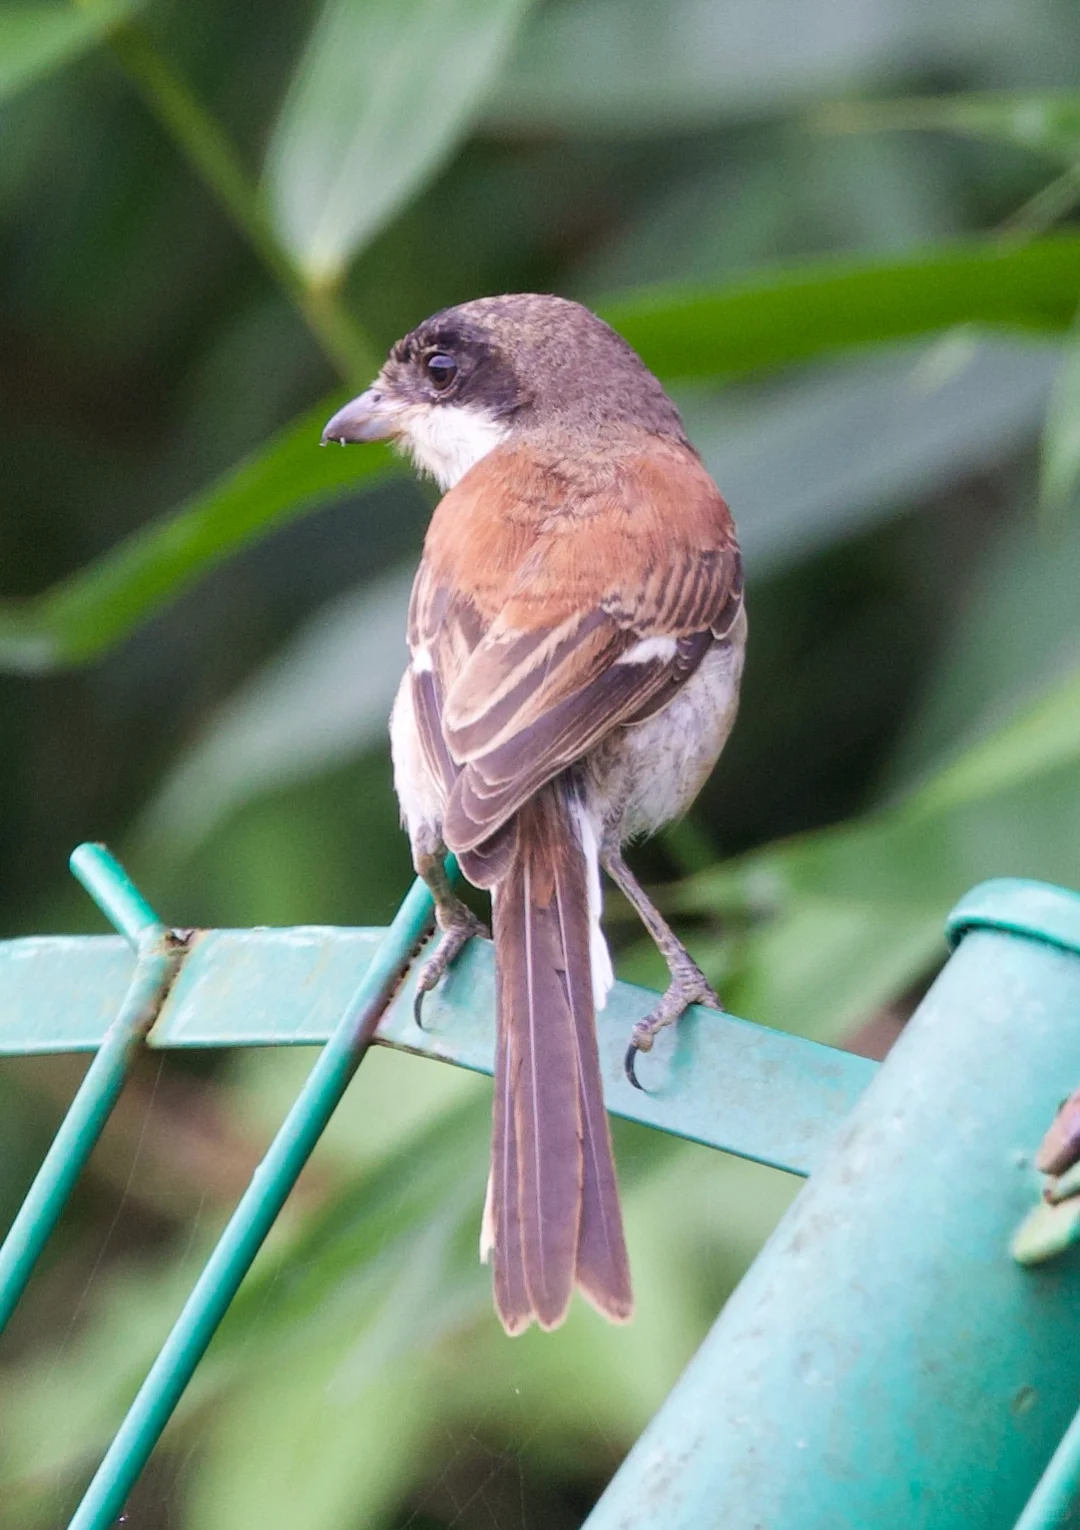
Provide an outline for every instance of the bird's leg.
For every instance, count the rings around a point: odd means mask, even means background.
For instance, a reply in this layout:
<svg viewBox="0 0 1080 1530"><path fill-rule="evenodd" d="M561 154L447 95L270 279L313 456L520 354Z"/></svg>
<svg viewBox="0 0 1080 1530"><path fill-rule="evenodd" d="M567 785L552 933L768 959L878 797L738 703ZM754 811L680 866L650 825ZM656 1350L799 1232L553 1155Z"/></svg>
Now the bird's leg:
<svg viewBox="0 0 1080 1530"><path fill-rule="evenodd" d="M624 1063L627 1078L636 1088L641 1088L635 1073L636 1055L651 1049L656 1034L665 1027L674 1024L691 1004L701 1004L714 1009L722 1009L719 998L682 943L661 915L627 865L618 848L602 851L601 860L605 869L636 911L668 965L671 981L659 1002L648 1015L634 1026Z"/></svg>
<svg viewBox="0 0 1080 1530"><path fill-rule="evenodd" d="M425 995L436 987L464 946L474 935L487 935L487 928L454 891L444 865L445 848L440 846L433 850L414 848L415 869L431 891L435 904L435 915L440 937L435 950L420 968L414 1001L414 1017L416 1025L422 1028L422 1008Z"/></svg>

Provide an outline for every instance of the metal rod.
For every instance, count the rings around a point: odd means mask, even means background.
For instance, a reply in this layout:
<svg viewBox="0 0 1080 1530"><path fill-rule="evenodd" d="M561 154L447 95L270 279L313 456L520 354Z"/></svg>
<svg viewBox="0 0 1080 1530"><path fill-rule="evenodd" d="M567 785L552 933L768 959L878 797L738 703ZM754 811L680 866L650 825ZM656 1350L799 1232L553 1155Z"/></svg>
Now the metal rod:
<svg viewBox="0 0 1080 1530"><path fill-rule="evenodd" d="M109 852L99 845L83 845L71 855L72 870L111 920L138 951L137 964L120 1012L111 1024L0 1249L0 1332L5 1327L14 1309L122 1090L135 1051L154 1021L184 953Z"/></svg>
<svg viewBox="0 0 1080 1530"><path fill-rule="evenodd" d="M104 845L87 843L79 846L72 854L69 863L72 872L121 934L136 948L146 936L164 931L161 922L122 867Z"/></svg>
<svg viewBox="0 0 1080 1530"><path fill-rule="evenodd" d="M35 1264L54 1229L122 1089L134 1051L154 1019L178 965L179 955L164 948L141 956L124 1004L93 1060L0 1249L0 1332L6 1325L27 1284Z"/></svg>
<svg viewBox="0 0 1080 1530"><path fill-rule="evenodd" d="M231 1302L373 1038L380 1017L430 919L433 904L426 886L417 880L401 906L369 968L231 1218L70 1523L69 1530L106 1530L118 1515Z"/></svg>
<svg viewBox="0 0 1080 1530"><path fill-rule="evenodd" d="M1052 1530L1071 1522L1070 1510L1074 1510L1080 1498L1080 1413L1077 1413L1057 1448L1015 1526L1015 1530Z"/></svg>

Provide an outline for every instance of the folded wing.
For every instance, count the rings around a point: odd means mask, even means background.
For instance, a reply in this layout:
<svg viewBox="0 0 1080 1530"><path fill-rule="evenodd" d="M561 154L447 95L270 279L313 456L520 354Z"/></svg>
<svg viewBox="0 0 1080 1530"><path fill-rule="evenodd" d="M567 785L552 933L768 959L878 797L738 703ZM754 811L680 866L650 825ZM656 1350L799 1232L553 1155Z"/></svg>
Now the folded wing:
<svg viewBox="0 0 1080 1530"><path fill-rule="evenodd" d="M433 519L409 614L414 700L425 756L447 794L443 834L452 850L470 853L490 841L539 787L593 749L613 728L642 719L666 704L738 618L742 597L741 569L730 514L693 450L673 441L644 437L603 458L552 462L536 451L502 447L481 460L442 501Z"/></svg>

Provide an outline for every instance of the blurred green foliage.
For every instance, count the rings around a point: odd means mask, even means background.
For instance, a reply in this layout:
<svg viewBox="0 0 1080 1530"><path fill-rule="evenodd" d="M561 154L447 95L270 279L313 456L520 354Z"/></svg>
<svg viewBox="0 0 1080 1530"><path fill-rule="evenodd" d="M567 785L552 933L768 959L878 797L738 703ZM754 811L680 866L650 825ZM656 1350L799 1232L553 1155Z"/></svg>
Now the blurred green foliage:
<svg viewBox="0 0 1080 1530"><path fill-rule="evenodd" d="M1080 297L1078 15L1057 2L917 5L893 0L351 0L250 8L217 0L0 4L0 718L0 907L4 934L96 925L61 868L78 839L107 837L175 923L386 922L410 878L386 764L385 717L401 663L403 603L432 496L379 449L319 452L318 427L399 334L435 308L492 290L554 289L597 305L670 384L740 524L750 576L752 638L742 718L726 757L688 820L640 852L640 862L736 1012L836 1042L883 1009L901 1013L941 959L941 917L971 882L1003 872L1080 883L1080 393L1074 316ZM576 1525L794 1191L774 1174L623 1127L617 1133L640 1315L623 1333L578 1310L560 1334L503 1340L475 1254L486 1150L487 1086L448 1070L381 1053L367 1063L128 1510L146 1528ZM0 1528L61 1526L309 1061L299 1054L144 1064L7 1339L0 1371ZM0 1215L10 1215L79 1070L58 1058L0 1069ZM656 960L617 903L609 911L624 975L657 980Z"/></svg>

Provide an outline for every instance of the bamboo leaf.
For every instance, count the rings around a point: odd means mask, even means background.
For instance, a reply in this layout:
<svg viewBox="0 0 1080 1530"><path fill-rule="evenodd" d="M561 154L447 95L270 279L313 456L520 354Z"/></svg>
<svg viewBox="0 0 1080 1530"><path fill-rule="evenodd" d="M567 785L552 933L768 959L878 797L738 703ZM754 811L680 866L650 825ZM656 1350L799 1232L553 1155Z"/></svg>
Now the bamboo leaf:
<svg viewBox="0 0 1080 1530"><path fill-rule="evenodd" d="M173 765L134 831L143 853L160 859L168 849L190 851L227 815L253 796L318 774L383 742L390 710L406 659L404 639L413 569L386 574L320 608L212 717L204 731ZM357 665L357 654L367 655L364 665Z"/></svg>
<svg viewBox="0 0 1080 1530"><path fill-rule="evenodd" d="M813 119L817 127L830 131L925 130L952 132L966 136L1007 142L1072 163L1080 154L1080 93L1070 90L985 92L892 101L838 102L821 109Z"/></svg>
<svg viewBox="0 0 1080 1530"><path fill-rule="evenodd" d="M81 7L64 3L33 4L25 3L5 4L0 10L0 101L31 84L37 79L60 69L97 44L114 27L137 9L142 0L98 0L95 5Z"/></svg>
<svg viewBox="0 0 1080 1530"><path fill-rule="evenodd" d="M1080 480L1080 333L1073 335L1053 387L1043 435L1041 459L1041 495L1044 508L1053 516L1071 501Z"/></svg>
<svg viewBox="0 0 1080 1530"><path fill-rule="evenodd" d="M1025 244L984 241L941 247L902 259L820 261L709 291L656 288L604 304L603 315L635 346L654 370L667 377L733 376L849 348L925 334L965 324L1042 333L1069 328L1080 292L1080 238L1069 234Z"/></svg>
<svg viewBox="0 0 1080 1530"><path fill-rule="evenodd" d="M327 0L285 103L270 146L265 178L273 217L282 241L313 285L332 285L359 249L392 218L449 157L462 140L501 65L527 6L527 0Z"/></svg>
<svg viewBox="0 0 1080 1530"><path fill-rule="evenodd" d="M948 59L953 70L987 69L987 50L1002 29L1003 0L991 0L980 9L978 28L971 25L971 9L959 0L939 0L933 5L914 5L901 0L880 0L850 13L829 0L724 0L720 5L691 0L578 0L539 7L488 110L495 123L534 133L645 136L739 119L791 113L792 107L877 79L892 83L909 69L920 75L927 59ZM1016 28L1011 16L1006 35L1012 41Z"/></svg>
<svg viewBox="0 0 1080 1530"><path fill-rule="evenodd" d="M914 822L983 800L1066 765L1080 762L1080 670L1054 686L1050 691L948 765L915 794L906 810Z"/></svg>
<svg viewBox="0 0 1080 1530"><path fill-rule="evenodd" d="M935 332L966 324L1011 331L1056 332L1070 328L1080 287L1080 237L1055 236L1018 247L982 240L896 260L815 262L712 290L648 289L597 305L659 375L667 379L733 377L850 348ZM316 446L320 429L334 406L332 400L319 405L258 453L171 515L152 523L94 563L41 595L22 602L0 601L0 669L45 671L89 660L121 640L205 571L270 529L392 471L392 458L381 448L321 453Z"/></svg>
<svg viewBox="0 0 1080 1530"><path fill-rule="evenodd" d="M724 994L736 1012L825 1040L839 1041L852 1025L917 981L945 953L940 929L949 906L974 883L1007 872L1069 882L1075 875L1075 846L1080 830L1080 670L1073 671L1009 720L957 756L901 802L856 821L775 844L688 880L668 900L672 911L708 913L741 897L744 908L764 915L739 944L736 965L740 974Z"/></svg>
<svg viewBox="0 0 1080 1530"><path fill-rule="evenodd" d="M108 649L174 599L193 580L260 535L315 507L370 485L394 471L393 459L383 447L357 452L318 449L319 431L335 404L328 400L293 424L264 448L170 515L148 525L91 564L32 600L0 602L0 668L35 673L83 662Z"/></svg>

